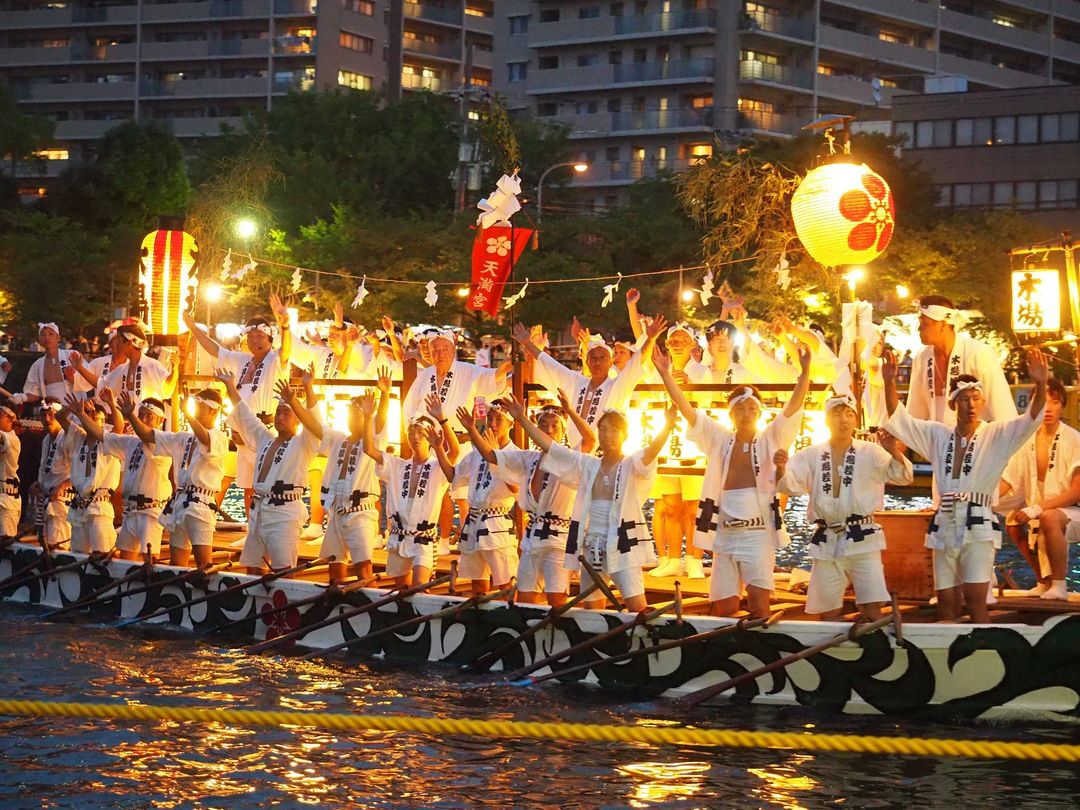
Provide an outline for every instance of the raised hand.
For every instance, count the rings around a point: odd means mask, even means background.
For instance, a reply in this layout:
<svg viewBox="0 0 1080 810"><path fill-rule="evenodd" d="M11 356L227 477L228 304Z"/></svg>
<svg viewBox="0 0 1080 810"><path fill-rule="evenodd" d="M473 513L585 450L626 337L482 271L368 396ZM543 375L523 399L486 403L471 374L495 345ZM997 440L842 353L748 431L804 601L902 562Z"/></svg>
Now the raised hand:
<svg viewBox="0 0 1080 810"><path fill-rule="evenodd" d="M392 384L390 369L385 366L380 366L377 372L378 373L376 387L383 394L389 394Z"/></svg>
<svg viewBox="0 0 1080 810"><path fill-rule="evenodd" d="M314 364L310 364L301 374L301 381L305 389L305 390L311 388L314 383L315 375Z"/></svg>
<svg viewBox="0 0 1080 810"><path fill-rule="evenodd" d="M673 404L664 410L664 430L669 431L675 426L679 413L678 408Z"/></svg>
<svg viewBox="0 0 1080 810"><path fill-rule="evenodd" d="M425 404L427 412L440 423L444 421L444 415L443 404L437 395L433 393L429 393L425 399Z"/></svg>
<svg viewBox="0 0 1080 810"><path fill-rule="evenodd" d="M548 347L549 343L548 336L544 333L542 324L537 324L530 328L530 338L535 346L541 351L543 351Z"/></svg>
<svg viewBox="0 0 1080 810"><path fill-rule="evenodd" d="M389 315L383 315L381 319L381 324L384 331L391 335L395 333L395 327L394 322Z"/></svg>
<svg viewBox="0 0 1080 810"><path fill-rule="evenodd" d="M130 421L131 418L135 411L135 401L126 390L120 393L117 403L121 413Z"/></svg>
<svg viewBox="0 0 1080 810"><path fill-rule="evenodd" d="M75 413L81 412L82 408L82 402L74 393L67 393L64 397L64 403L66 407L70 412Z"/></svg>
<svg viewBox="0 0 1080 810"><path fill-rule="evenodd" d="M423 422L421 427L430 445L434 448L438 448L442 446L442 433L438 427L427 422Z"/></svg>
<svg viewBox="0 0 1080 810"><path fill-rule="evenodd" d="M561 406L565 412L569 414L571 410L569 399L565 391L561 388L556 388L556 395Z"/></svg>
<svg viewBox="0 0 1080 810"><path fill-rule="evenodd" d="M295 400L295 395L287 379L280 379L276 381L274 388L276 394L285 402L291 405Z"/></svg>
<svg viewBox="0 0 1080 810"><path fill-rule="evenodd" d="M369 392L365 392L364 394L356 398L356 400L361 411L368 416L371 416L375 411L376 406L374 396Z"/></svg>
<svg viewBox="0 0 1080 810"><path fill-rule="evenodd" d="M663 315L655 315L646 328L646 333L648 337L654 339L667 328L668 322Z"/></svg>
<svg viewBox="0 0 1080 810"><path fill-rule="evenodd" d="M472 430L475 426L476 422L471 412L466 408L462 406L457 409L456 415L460 423L468 430Z"/></svg>
<svg viewBox="0 0 1080 810"><path fill-rule="evenodd" d="M661 351L659 347L654 346L652 353L652 360L657 372L662 376L671 372L671 362L669 357Z"/></svg>
<svg viewBox="0 0 1080 810"><path fill-rule="evenodd" d="M74 368L79 369L83 367L84 363L81 353L73 350L69 352L69 361Z"/></svg>
<svg viewBox="0 0 1080 810"><path fill-rule="evenodd" d="M899 459L903 454L904 450L904 446L894 435L880 428L876 431L876 436L881 447L889 453L895 458Z"/></svg>
<svg viewBox="0 0 1080 810"><path fill-rule="evenodd" d="M640 300L641 295L637 288L629 288L626 293L626 301L627 305L636 305Z"/></svg>
<svg viewBox="0 0 1080 810"><path fill-rule="evenodd" d="M502 402L504 407L511 416L517 421L523 421L527 419L524 403L518 398L510 395L502 398Z"/></svg>
<svg viewBox="0 0 1080 810"><path fill-rule="evenodd" d="M103 388L98 396L102 401L106 405L111 409L114 405L115 399L112 389L107 387Z"/></svg>
<svg viewBox="0 0 1080 810"><path fill-rule="evenodd" d="M215 370L214 377L225 386L227 391L234 392L237 390L235 380L233 373L223 368L220 367Z"/></svg>
<svg viewBox="0 0 1080 810"><path fill-rule="evenodd" d="M898 363L895 353L890 349L886 349L882 356L881 374L885 383L895 382L898 369Z"/></svg>
<svg viewBox="0 0 1080 810"><path fill-rule="evenodd" d="M788 463L789 457L787 450L779 449L774 453L773 460L774 464L779 467L784 467Z"/></svg>
<svg viewBox="0 0 1080 810"><path fill-rule="evenodd" d="M521 321L514 324L512 336L518 343L524 346L531 342L530 339L530 331Z"/></svg>
<svg viewBox="0 0 1080 810"><path fill-rule="evenodd" d="M1049 375L1048 365L1046 356L1039 349L1032 349L1027 352L1027 362L1028 374L1031 379L1037 383L1045 384Z"/></svg>
<svg viewBox="0 0 1080 810"><path fill-rule="evenodd" d="M335 323L338 327L344 327L344 310L343 305L340 301L334 303L333 308Z"/></svg>
<svg viewBox="0 0 1080 810"><path fill-rule="evenodd" d="M800 341L797 348L797 352L799 364L801 371L805 372L810 368L812 353L808 345Z"/></svg>
<svg viewBox="0 0 1080 810"><path fill-rule="evenodd" d="M575 314L572 318L570 329L570 334L574 340L579 340L579 334L582 328L582 325Z"/></svg>
<svg viewBox="0 0 1080 810"><path fill-rule="evenodd" d="M289 317L286 305L282 298L276 293L271 293L269 300L270 306L278 325L284 327L288 322Z"/></svg>

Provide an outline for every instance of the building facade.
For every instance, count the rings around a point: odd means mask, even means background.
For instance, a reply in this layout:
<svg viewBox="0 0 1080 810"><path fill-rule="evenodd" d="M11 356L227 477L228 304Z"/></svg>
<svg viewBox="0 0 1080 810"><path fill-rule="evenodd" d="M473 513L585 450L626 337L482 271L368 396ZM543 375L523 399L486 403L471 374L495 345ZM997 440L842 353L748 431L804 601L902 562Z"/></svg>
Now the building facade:
<svg viewBox="0 0 1080 810"><path fill-rule="evenodd" d="M570 126L577 159L590 163L590 170L573 179L595 206L618 201L620 188L664 169L677 170L711 154L715 139L754 134L786 138L822 114L852 114L863 120L887 120L894 98L960 84L974 90L1080 83L1080 3L1075 0L813 0L745 0L571 0L500 0L495 11L494 87L516 106Z"/></svg>
<svg viewBox="0 0 1080 810"><path fill-rule="evenodd" d="M185 141L219 134L223 125L239 127L245 114L256 108L269 109L276 100L295 90L347 88L381 91L391 98L415 90L449 91L461 88L467 77L472 86L487 87L491 82L493 0L441 0L417 3L394 0L230 0L194 2L158 2L114 0L0 0L0 76L24 108L56 120L55 143L41 155L41 161L18 168L24 197L44 194L49 180L73 162L92 158L95 142L121 121L155 121Z"/></svg>

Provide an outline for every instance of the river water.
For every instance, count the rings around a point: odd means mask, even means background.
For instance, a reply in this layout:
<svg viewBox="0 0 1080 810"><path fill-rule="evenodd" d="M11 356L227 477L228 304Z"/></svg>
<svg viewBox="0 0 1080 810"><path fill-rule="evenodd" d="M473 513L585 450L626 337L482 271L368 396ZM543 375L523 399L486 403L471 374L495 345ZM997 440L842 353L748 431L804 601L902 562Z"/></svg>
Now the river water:
<svg viewBox="0 0 1080 810"><path fill-rule="evenodd" d="M535 807L540 808L799 808L854 806L861 808L929 808L981 806L1075 807L1080 782L1074 765L783 751L487 739L376 732L341 733L301 729L266 730L172 722L132 723L54 718L0 720L0 808L247 808L315 806L381 808ZM1064 725L947 725L837 716L795 708L710 707L679 715L667 701L625 703L588 688L548 684L525 688L471 682L444 667L401 667L377 661L302 662L292 658L246 656L241 650L140 629L89 628L81 622L42 622L39 609L7 604L0 608L0 675L11 698L102 702L135 701L153 705L306 710L482 719L650 724L692 724L703 727L1067 742L1080 742L1076 727ZM803 562L802 541L794 542L787 563Z"/></svg>

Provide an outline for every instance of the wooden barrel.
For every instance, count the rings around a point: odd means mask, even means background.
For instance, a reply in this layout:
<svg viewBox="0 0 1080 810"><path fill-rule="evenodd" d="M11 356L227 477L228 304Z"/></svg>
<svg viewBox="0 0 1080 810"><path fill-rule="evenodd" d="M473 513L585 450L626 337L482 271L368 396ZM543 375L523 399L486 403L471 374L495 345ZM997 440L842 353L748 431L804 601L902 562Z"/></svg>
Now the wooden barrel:
<svg viewBox="0 0 1080 810"><path fill-rule="evenodd" d="M924 546L926 533L932 513L928 511L883 511L874 513L874 518L882 527L886 536L887 547L882 553L885 576L888 588L902 599L927 599L934 595L932 551Z"/></svg>

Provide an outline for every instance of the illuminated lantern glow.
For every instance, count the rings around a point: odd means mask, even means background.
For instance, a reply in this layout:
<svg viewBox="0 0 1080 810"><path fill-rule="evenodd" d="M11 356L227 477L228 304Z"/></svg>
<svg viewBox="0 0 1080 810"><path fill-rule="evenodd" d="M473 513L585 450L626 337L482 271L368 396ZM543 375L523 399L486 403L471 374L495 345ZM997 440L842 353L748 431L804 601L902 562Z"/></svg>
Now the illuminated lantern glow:
<svg viewBox="0 0 1080 810"><path fill-rule="evenodd" d="M1012 299L1012 328L1017 333L1035 332L1058 332L1061 327L1060 311L1061 307L1061 295L1059 270L1041 268L1016 271L1011 273Z"/></svg>
<svg viewBox="0 0 1080 810"><path fill-rule="evenodd" d="M197 263L197 247L193 236L181 230L159 229L148 234L142 241L139 275L139 282L146 307L145 321L151 333L157 335L177 335L187 331L181 317L182 312L190 307L198 283L193 271Z"/></svg>
<svg viewBox="0 0 1080 810"><path fill-rule="evenodd" d="M886 182L865 164L830 163L811 170L796 189L791 202L791 209L796 231L805 248L816 261L827 267L868 263L882 254L891 240L895 225L894 198Z"/></svg>

